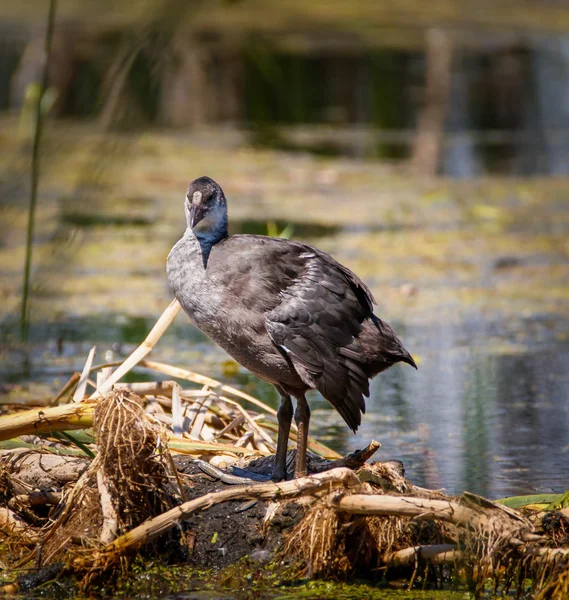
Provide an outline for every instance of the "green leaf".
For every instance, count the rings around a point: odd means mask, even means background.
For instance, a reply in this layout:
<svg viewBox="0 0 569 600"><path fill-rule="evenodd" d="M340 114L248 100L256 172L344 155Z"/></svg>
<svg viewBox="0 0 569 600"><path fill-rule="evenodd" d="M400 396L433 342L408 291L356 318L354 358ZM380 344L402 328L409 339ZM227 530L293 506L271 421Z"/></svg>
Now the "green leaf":
<svg viewBox="0 0 569 600"><path fill-rule="evenodd" d="M565 495L563 494L537 494L535 495L517 496L500 499L495 501L501 503L510 508L515 509L534 504L541 504L547 506L557 501Z"/></svg>
<svg viewBox="0 0 569 600"><path fill-rule="evenodd" d="M569 507L569 491L567 491L562 494L561 493L557 499L552 501L544 510L554 510Z"/></svg>
<svg viewBox="0 0 569 600"><path fill-rule="evenodd" d="M0 450L9 450L19 448L25 448L34 451L54 454L56 455L81 456L85 455L83 451L70 448L55 448L39 444L32 444L24 442L18 438L0 441Z"/></svg>
<svg viewBox="0 0 569 600"><path fill-rule="evenodd" d="M82 442L77 439L72 435L64 431L59 432L53 432L52 436L61 439L69 441L75 445L83 452L92 459L95 458L94 453Z"/></svg>

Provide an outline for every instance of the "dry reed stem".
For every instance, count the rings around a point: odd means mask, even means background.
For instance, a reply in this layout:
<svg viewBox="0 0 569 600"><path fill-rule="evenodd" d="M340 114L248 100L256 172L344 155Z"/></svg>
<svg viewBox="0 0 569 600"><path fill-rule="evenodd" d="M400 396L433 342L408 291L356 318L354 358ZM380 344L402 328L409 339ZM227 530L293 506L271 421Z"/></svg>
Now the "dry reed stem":
<svg viewBox="0 0 569 600"><path fill-rule="evenodd" d="M112 367L106 367L97 372L96 382L96 386L95 389L97 389L101 388L106 380L111 376L112 372Z"/></svg>
<svg viewBox="0 0 569 600"><path fill-rule="evenodd" d="M211 453L230 453L240 455L267 455L270 453L264 453L258 450L250 448L237 447L234 445L222 444L203 441L197 441L179 438L172 436L168 438L168 445L171 451L183 454L196 455Z"/></svg>
<svg viewBox="0 0 569 600"><path fill-rule="evenodd" d="M329 492L336 489L359 486L360 482L355 474L350 469L340 468L316 475L279 483L264 483L241 486L219 492L210 493L176 507L148 521L119 537L106 547L103 554L120 555L133 551L170 530L196 512L226 501L244 498L253 499L265 499L280 500L309 494L313 495L322 492Z"/></svg>
<svg viewBox="0 0 569 600"><path fill-rule="evenodd" d="M180 388L179 384L175 383L172 388L171 401L172 426L173 434L177 437L181 437L183 433L183 429L184 420L182 399L180 393Z"/></svg>
<svg viewBox="0 0 569 600"><path fill-rule="evenodd" d="M148 360L140 361L139 365L176 378L185 380L215 389L217 391L227 393L236 396L249 402L257 406L269 414L276 416L277 411L263 402L236 388L223 384L216 380L179 367L175 367L164 363Z"/></svg>
<svg viewBox="0 0 569 600"><path fill-rule="evenodd" d="M19 413L0 416L0 440L6 440L29 434L48 434L54 431L81 429L89 428L92 424L92 417L95 403L84 401L80 403L72 403L40 409L32 409Z"/></svg>
<svg viewBox="0 0 569 600"><path fill-rule="evenodd" d="M67 393L69 391L77 384L80 379L80 375L78 372L74 372L58 394L53 400L50 404L54 405L58 404L59 400L61 400Z"/></svg>
<svg viewBox="0 0 569 600"><path fill-rule="evenodd" d="M276 444L272 438L260 427L240 404L224 396L220 396L221 400L231 405L236 407L246 421L253 430L259 436L263 439L268 446L271 451L276 452Z"/></svg>
<svg viewBox="0 0 569 600"><path fill-rule="evenodd" d="M156 323L146 338L124 362L120 366L104 383L102 387L92 394L91 398L96 398L110 391L115 383L116 383L145 357L154 347L158 341L180 311L181 307L177 300L173 300Z"/></svg>
<svg viewBox="0 0 569 600"><path fill-rule="evenodd" d="M200 400L195 402L193 406L198 410L193 411L193 418L191 424L191 428L189 432L189 437L196 440L200 439L203 426L205 422L206 413L211 405L213 400L213 396L207 395Z"/></svg>
<svg viewBox="0 0 569 600"><path fill-rule="evenodd" d="M90 351L87 358L83 369L77 386L72 398L73 402L79 402L84 398L88 380L90 372L94 359L97 347L93 346Z"/></svg>

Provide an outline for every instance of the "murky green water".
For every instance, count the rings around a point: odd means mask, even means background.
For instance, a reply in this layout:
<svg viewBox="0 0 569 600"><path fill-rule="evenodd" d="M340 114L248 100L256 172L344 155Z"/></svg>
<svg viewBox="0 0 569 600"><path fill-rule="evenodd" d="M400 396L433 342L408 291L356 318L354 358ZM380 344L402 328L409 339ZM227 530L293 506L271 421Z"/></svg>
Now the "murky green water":
<svg viewBox="0 0 569 600"><path fill-rule="evenodd" d="M399 365L375 380L360 432L354 437L324 400L313 397L313 433L340 451L350 451L376 438L384 445L377 457L403 459L409 477L417 484L459 492L465 489L492 497L535 491L564 491L569 485L569 182L564 180L482 180L466 184L418 181L376 163L255 151L242 146L239 139L221 132L184 137L160 134L110 138L75 126L48 131L37 229L30 347L22 348L16 338L26 210L26 150L3 127L0 142L9 149L0 162L0 277L2 350L0 356L0 382L3 399L21 394L43 396L60 387L73 370L80 369L90 347L96 344L101 362L110 350L116 358L126 355L142 339L171 299L165 276L166 255L183 230L182 202L187 181L206 173L221 182L229 199L234 231L263 233L269 220L279 229L292 223L294 238L314 243L357 271L370 285L379 303L377 314L391 322L418 361L419 371ZM154 351L152 357L232 382L274 404L278 399L273 389L244 372L227 368L227 355L207 341L181 314Z"/></svg>

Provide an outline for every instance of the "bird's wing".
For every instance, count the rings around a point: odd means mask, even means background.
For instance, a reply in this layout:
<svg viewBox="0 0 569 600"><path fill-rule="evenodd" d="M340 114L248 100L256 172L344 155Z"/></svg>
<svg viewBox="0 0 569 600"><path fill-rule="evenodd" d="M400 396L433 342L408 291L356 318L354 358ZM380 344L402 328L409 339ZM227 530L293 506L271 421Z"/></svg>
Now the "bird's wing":
<svg viewBox="0 0 569 600"><path fill-rule="evenodd" d="M302 260L302 267L288 287L280 291L281 302L266 315L266 328L273 342L287 354L306 384L316 388L336 409L354 432L361 422L361 413L365 412L364 396L369 396L369 382L364 370L365 359L355 339L361 331L363 320L372 317L373 298L367 287L348 269L342 266L329 256L305 245L299 256Z"/></svg>

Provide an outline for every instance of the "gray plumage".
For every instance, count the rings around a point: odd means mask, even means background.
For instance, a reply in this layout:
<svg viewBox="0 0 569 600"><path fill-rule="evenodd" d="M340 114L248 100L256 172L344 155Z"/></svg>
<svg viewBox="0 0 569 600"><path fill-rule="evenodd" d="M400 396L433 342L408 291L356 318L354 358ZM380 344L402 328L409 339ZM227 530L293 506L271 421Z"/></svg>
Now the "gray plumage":
<svg viewBox="0 0 569 600"><path fill-rule="evenodd" d="M167 263L167 275L173 293L196 326L228 352L234 359L259 377L275 385L283 395L303 396L307 389L317 389L335 408L355 433L361 422L361 414L365 412L365 397L369 396L369 379L399 361L416 365L389 325L373 314L374 299L369 289L355 274L325 253L311 246L294 241L253 235L235 235L228 238L226 200L220 187L209 178L203 177L190 184L185 204L188 226L182 238L171 250Z"/></svg>

